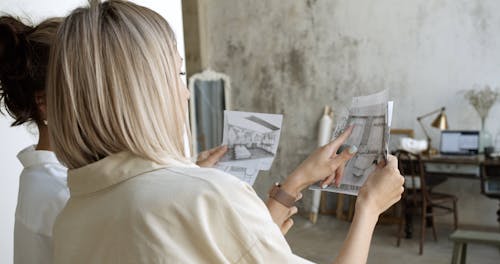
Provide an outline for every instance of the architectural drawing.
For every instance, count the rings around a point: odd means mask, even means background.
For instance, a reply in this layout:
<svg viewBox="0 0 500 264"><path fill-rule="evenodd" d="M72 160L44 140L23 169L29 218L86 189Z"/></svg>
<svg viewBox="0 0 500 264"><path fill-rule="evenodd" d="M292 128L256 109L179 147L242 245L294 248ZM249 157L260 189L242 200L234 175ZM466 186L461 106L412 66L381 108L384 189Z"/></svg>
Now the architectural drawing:
<svg viewBox="0 0 500 264"><path fill-rule="evenodd" d="M222 144L228 146L228 151L220 160L216 166L216 168L231 174L252 185L258 175L259 170L269 170L275 157L279 143L282 121L282 115L256 113L232 111L224 111L224 127L223 140Z"/></svg>
<svg viewBox="0 0 500 264"><path fill-rule="evenodd" d="M251 185L253 185L258 175L259 171L259 167L260 166L256 165L252 168L242 167L237 165L227 166L223 166L217 165L216 168L221 170L236 177L245 182Z"/></svg>
<svg viewBox="0 0 500 264"><path fill-rule="evenodd" d="M228 146L228 153L220 160L223 162L234 160L245 160L256 159L273 158L276 153L280 137L282 116L278 115L238 112L234 111L225 111L225 117L223 143Z"/></svg>
<svg viewBox="0 0 500 264"><path fill-rule="evenodd" d="M392 102L387 102L387 90L373 95L358 97L353 98L349 111L348 116L343 118L338 124L334 133L334 138L338 137L348 126L354 125L352 133L344 144L348 146L353 145L357 146L358 152L346 165L343 178L340 187L331 186L323 190L327 191L344 193L356 195L362 185L368 176L375 168L376 163L387 158L390 123L392 116ZM311 186L312 189L322 189L318 186Z"/></svg>

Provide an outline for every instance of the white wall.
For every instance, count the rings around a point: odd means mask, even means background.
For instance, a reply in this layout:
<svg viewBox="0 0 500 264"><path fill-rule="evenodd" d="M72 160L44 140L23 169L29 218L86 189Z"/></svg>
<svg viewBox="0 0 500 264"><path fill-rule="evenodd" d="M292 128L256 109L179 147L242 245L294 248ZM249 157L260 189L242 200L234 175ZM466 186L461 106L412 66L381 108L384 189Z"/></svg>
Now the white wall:
<svg viewBox="0 0 500 264"><path fill-rule="evenodd" d="M0 115L0 230L0 263L12 263L13 255L13 231L15 207L17 202L18 184L18 177L22 169L21 165L16 157L17 153L23 148L29 145L36 143L37 139L36 135L29 133L25 127L10 128L11 119ZM4 13L19 16L23 18L28 18L32 23L37 23L46 18L54 16L65 16L73 9L86 3L86 0L0 0L0 13ZM146 6L154 10L166 18L176 34L179 52L184 57L184 44L182 18L181 0L170 0L166 1L154 0L134 0L133 2Z"/></svg>

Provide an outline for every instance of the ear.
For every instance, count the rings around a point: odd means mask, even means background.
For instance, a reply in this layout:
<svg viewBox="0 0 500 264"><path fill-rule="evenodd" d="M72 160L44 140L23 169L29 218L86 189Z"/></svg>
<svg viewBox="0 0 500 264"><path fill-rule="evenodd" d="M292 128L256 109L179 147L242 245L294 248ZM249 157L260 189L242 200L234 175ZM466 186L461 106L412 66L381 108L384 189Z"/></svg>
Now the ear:
<svg viewBox="0 0 500 264"><path fill-rule="evenodd" d="M35 93L35 101L37 105L38 110L40 114L40 117L44 120L46 120L46 95L45 91L39 91Z"/></svg>

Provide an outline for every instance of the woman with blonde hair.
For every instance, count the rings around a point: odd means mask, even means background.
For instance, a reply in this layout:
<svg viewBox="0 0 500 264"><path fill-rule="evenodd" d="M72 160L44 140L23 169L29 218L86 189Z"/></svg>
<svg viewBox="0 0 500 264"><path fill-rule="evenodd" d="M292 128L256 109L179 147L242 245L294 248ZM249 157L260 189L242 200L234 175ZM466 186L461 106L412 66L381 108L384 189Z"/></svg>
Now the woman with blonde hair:
<svg viewBox="0 0 500 264"><path fill-rule="evenodd" d="M129 2L113 0L101 3L92 0L90 6L73 11L61 25L51 56L48 85L48 116L51 139L57 155L68 168L68 184L71 196L66 206L57 219L54 229L55 263L308 263L304 258L294 255L266 207L251 187L232 176L213 169L199 168L183 155L183 133L187 130L186 113L189 94L179 77L181 62L172 30L164 19L153 11ZM403 180L398 171L395 159L391 158L389 164L375 171L360 192L352 227L336 261L343 263L361 263L366 261L371 235L379 214L400 198ZM350 129L338 139L316 151L297 168L281 185L274 188L270 205L275 215L286 214L297 195L311 183L328 178L340 177L344 163L357 152L355 146L336 156L336 151L349 134Z"/></svg>
<svg viewBox="0 0 500 264"><path fill-rule="evenodd" d="M56 217L64 206L69 196L69 191L66 185L66 169L58 160L53 152L49 142L48 128L46 122L46 111L45 90L46 72L51 44L61 20L57 18L48 19L35 26L25 24L20 19L9 16L1 16L0 21L0 99L6 111L14 120L11 126L17 126L25 124L32 124L36 126L38 131L38 141L36 145L29 146L19 152L17 156L24 168L19 178L19 192L15 216L14 239L14 263L52 263L52 227Z"/></svg>

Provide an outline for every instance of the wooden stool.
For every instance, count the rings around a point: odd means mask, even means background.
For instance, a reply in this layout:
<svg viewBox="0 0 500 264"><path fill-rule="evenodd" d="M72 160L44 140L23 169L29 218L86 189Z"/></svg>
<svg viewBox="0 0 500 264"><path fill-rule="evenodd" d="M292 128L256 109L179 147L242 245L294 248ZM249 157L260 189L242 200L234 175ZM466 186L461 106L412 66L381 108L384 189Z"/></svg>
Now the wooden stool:
<svg viewBox="0 0 500 264"><path fill-rule="evenodd" d="M466 264L466 259L467 243L474 243L495 245L500 246L500 233L496 232L473 231L465 230L457 230L450 235L450 240L454 241L454 246L452 260L452 264Z"/></svg>

